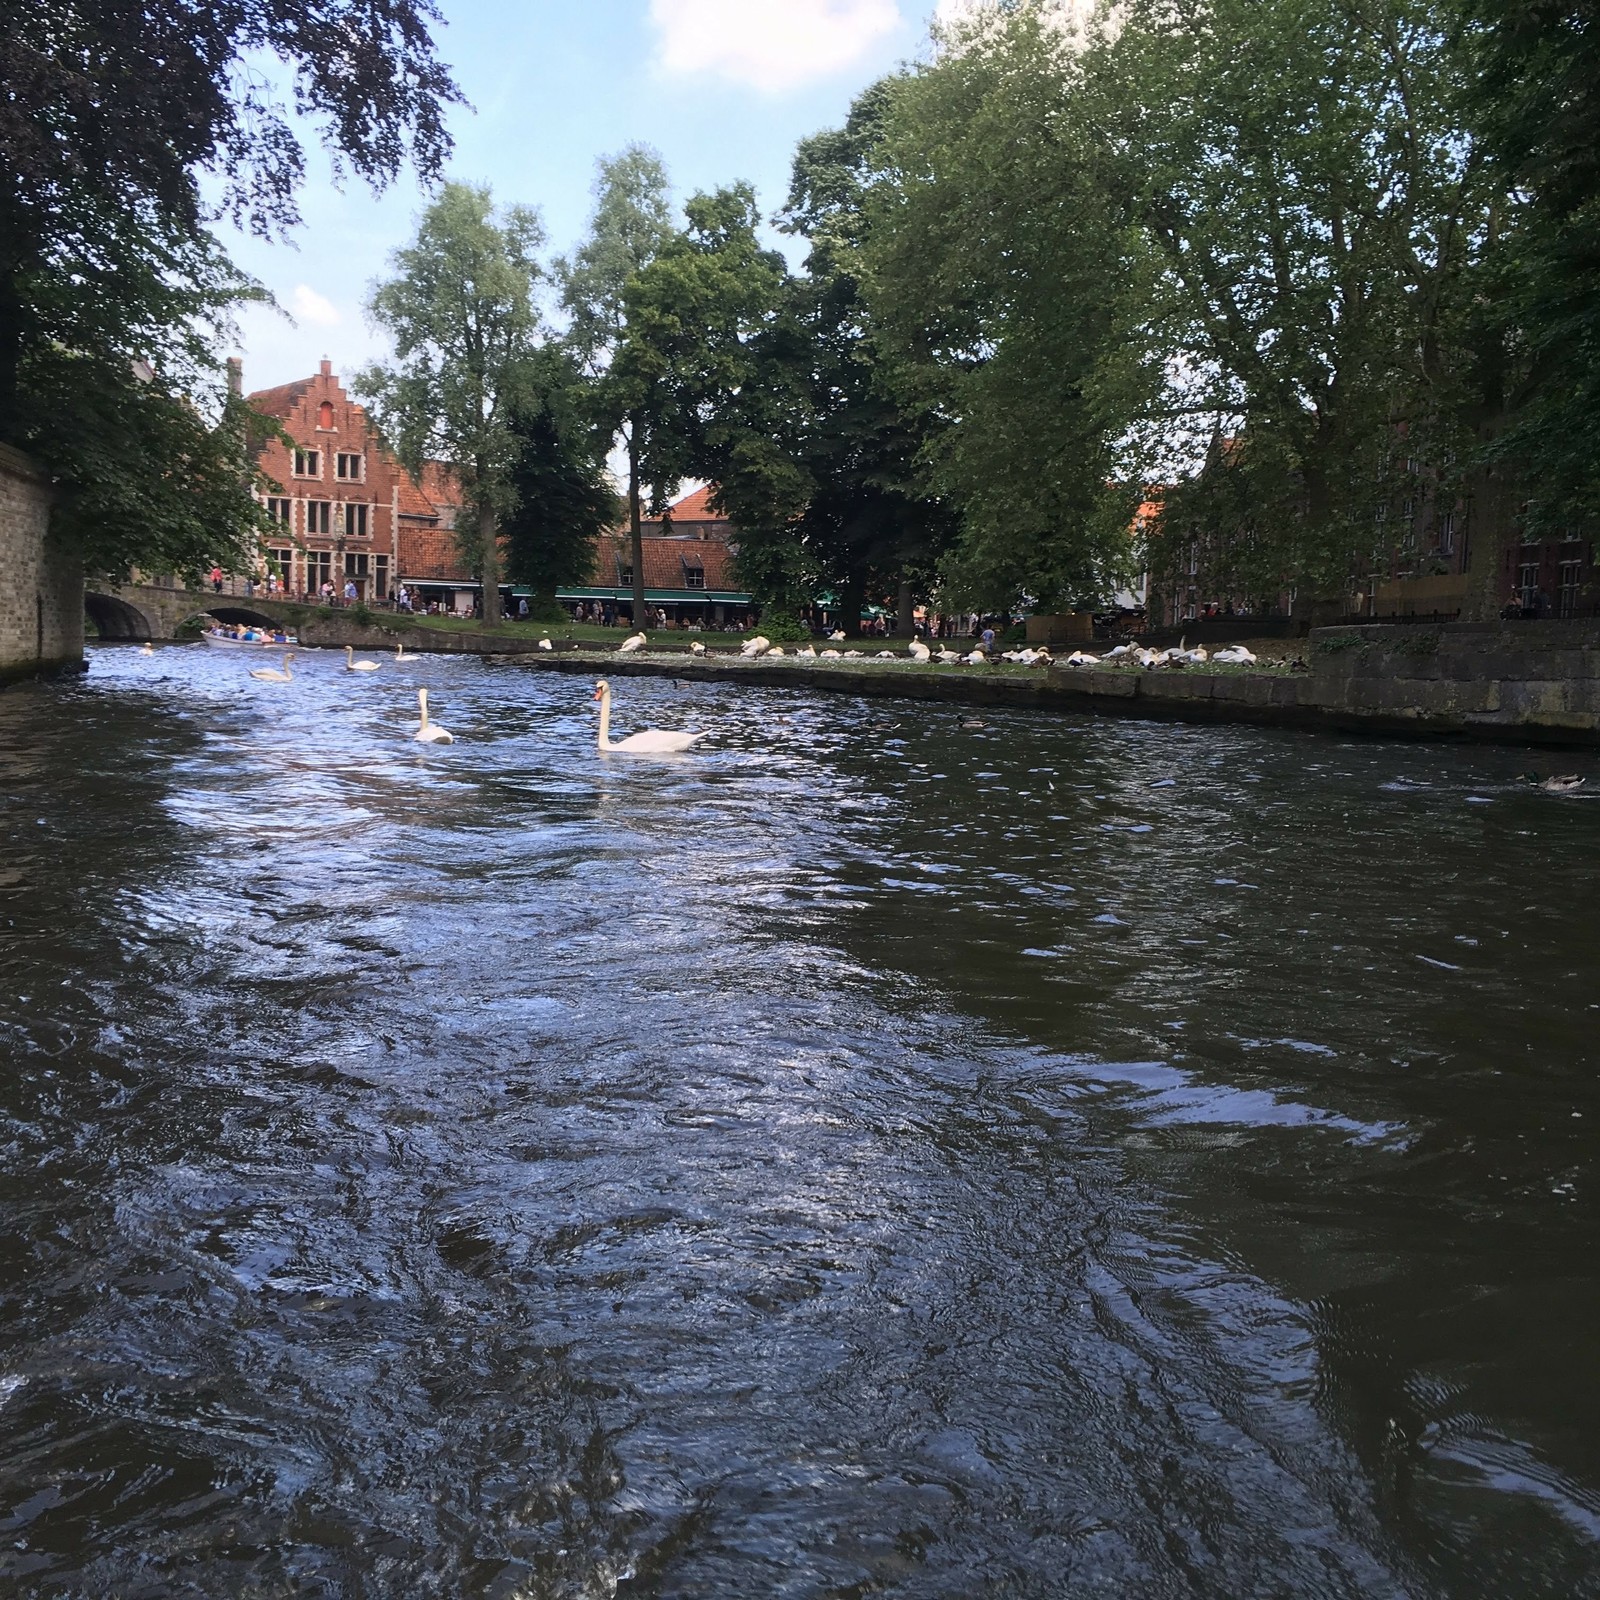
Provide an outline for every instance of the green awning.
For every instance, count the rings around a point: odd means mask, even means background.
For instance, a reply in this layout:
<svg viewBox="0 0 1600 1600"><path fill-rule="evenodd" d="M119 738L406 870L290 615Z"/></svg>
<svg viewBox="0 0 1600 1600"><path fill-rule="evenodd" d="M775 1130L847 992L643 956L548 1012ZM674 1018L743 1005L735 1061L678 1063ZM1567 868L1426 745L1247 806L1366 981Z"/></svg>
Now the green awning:
<svg viewBox="0 0 1600 1600"><path fill-rule="evenodd" d="M753 598L750 594L722 591L676 589L646 589L645 603L753 605ZM616 588L573 588L557 590L556 597L557 601L578 601L609 600L627 603L633 601L632 589Z"/></svg>

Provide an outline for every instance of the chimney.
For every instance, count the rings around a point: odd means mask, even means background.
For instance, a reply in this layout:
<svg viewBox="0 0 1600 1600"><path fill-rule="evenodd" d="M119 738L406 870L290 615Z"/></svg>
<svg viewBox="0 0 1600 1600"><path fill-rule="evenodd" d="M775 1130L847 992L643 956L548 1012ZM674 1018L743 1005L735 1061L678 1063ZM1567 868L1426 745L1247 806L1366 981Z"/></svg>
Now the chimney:
<svg viewBox="0 0 1600 1600"><path fill-rule="evenodd" d="M227 359L228 390L230 397L241 398L243 394L243 378L242 361L240 357L234 356Z"/></svg>
<svg viewBox="0 0 1600 1600"><path fill-rule="evenodd" d="M331 360L325 357L321 360L320 367L320 372L323 377L332 377L332 371Z"/></svg>

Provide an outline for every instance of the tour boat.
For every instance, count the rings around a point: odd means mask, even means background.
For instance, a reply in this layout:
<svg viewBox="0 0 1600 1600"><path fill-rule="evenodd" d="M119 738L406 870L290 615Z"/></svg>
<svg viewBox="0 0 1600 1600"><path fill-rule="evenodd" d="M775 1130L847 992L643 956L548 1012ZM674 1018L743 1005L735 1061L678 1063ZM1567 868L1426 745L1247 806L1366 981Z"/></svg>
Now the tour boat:
<svg viewBox="0 0 1600 1600"><path fill-rule="evenodd" d="M291 633L278 636L269 635L259 629L252 629L256 637L238 637L218 631L207 630L201 635L207 644L227 648L277 648L294 647L298 645L297 637Z"/></svg>

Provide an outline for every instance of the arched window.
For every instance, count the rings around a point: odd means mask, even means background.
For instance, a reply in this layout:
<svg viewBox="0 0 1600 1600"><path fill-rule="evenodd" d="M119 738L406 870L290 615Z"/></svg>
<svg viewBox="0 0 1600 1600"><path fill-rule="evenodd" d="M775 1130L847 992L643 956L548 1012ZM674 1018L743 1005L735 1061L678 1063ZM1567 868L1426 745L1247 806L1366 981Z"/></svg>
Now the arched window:
<svg viewBox="0 0 1600 1600"><path fill-rule="evenodd" d="M331 402L323 401L319 407L318 427L324 429L332 429L334 425L334 411Z"/></svg>

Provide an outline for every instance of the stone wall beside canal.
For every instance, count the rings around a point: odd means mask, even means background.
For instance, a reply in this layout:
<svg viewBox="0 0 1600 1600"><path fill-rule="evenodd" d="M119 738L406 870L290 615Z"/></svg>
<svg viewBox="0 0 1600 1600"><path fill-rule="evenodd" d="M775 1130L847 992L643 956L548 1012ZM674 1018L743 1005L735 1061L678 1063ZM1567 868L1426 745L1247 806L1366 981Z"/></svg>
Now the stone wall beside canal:
<svg viewBox="0 0 1600 1600"><path fill-rule="evenodd" d="M83 662L84 624L82 564L50 534L50 515L54 497L52 487L23 454L0 444L0 683L55 671L80 669Z"/></svg>
<svg viewBox="0 0 1600 1600"><path fill-rule="evenodd" d="M623 656L606 647L536 650L537 628L520 635L365 627L338 613L320 613L304 622L299 635L307 645L385 650L402 641L408 650L489 655L543 669L593 675L663 675L698 681L735 681L829 692L1198 722L1223 722L1421 737L1445 737L1600 748L1600 621L1400 624L1314 630L1304 645L1304 670L1221 671L1208 669L1052 668L1047 671L959 666L910 669L904 665L742 660L729 652L695 657L658 634L660 648L645 656Z"/></svg>

